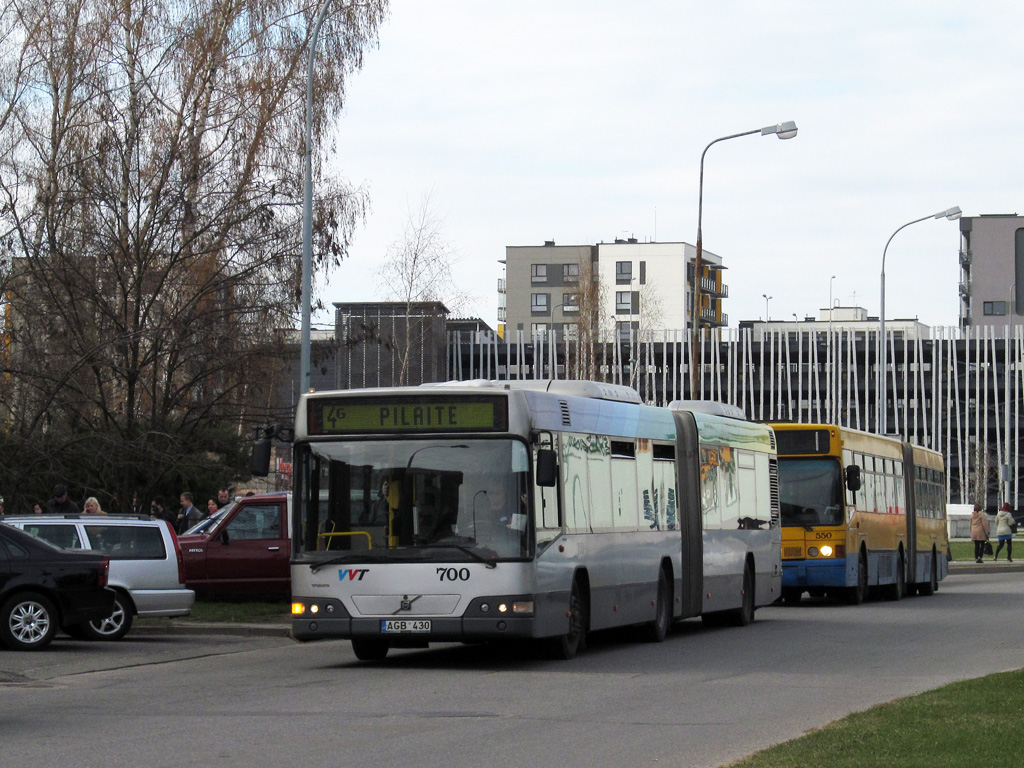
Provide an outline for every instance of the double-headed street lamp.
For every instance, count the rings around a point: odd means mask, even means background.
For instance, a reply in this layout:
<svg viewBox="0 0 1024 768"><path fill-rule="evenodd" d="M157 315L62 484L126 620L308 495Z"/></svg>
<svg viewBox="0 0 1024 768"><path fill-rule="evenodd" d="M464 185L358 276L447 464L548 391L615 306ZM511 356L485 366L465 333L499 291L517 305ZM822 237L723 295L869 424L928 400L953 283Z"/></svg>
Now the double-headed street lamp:
<svg viewBox="0 0 1024 768"><path fill-rule="evenodd" d="M690 385L691 399L696 397L697 367L697 357L696 348L699 335L700 303L700 284L703 270L702 259L702 210L704 165L705 155L712 145L726 140L754 134L767 135L775 135L780 139L790 139L796 136L798 130L794 121L787 121L778 124L721 137L710 142L703 150L700 163L698 214L695 265L693 285L693 301L691 311L691 368Z"/></svg>
<svg viewBox="0 0 1024 768"><path fill-rule="evenodd" d="M769 323L769 302L773 297L766 294L762 294L763 298L765 298L766 304L766 308L765 323Z"/></svg>
<svg viewBox="0 0 1024 768"><path fill-rule="evenodd" d="M310 375L312 262L312 138L313 82L315 55L320 29L331 6L333 0L326 0L315 19L310 38L307 67L307 82L305 126L302 247L301 322L300 357L300 393L310 391Z"/></svg>
<svg viewBox="0 0 1024 768"><path fill-rule="evenodd" d="M931 219L942 219L955 220L961 218L961 209L955 206L943 211L908 222L897 229L890 237L886 244L883 254L881 269L880 317L879 340L877 355L878 383L878 403L876 424L878 428L878 433L883 435L887 432L886 379L885 362L887 358L885 322L885 259L887 250L895 235L910 225Z"/></svg>

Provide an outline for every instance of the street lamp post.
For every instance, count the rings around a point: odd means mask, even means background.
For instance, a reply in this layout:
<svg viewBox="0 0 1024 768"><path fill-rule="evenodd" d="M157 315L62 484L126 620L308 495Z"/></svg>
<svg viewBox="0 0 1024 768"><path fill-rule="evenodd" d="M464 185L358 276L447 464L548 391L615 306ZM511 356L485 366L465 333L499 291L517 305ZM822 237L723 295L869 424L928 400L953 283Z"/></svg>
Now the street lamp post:
<svg viewBox="0 0 1024 768"><path fill-rule="evenodd" d="M1011 315L1016 283L1013 283L1010 288L1006 309L1006 328L1004 342L1004 434L1003 442L1004 450L1003 472L1005 473L1003 502L1010 502L1012 507L1016 509L1016 495L1011 502L1011 465L1015 470L1017 462L1010 464L1010 408L1011 404L1010 387L1010 347Z"/></svg>
<svg viewBox="0 0 1024 768"><path fill-rule="evenodd" d="M834 307L833 304L833 282L836 276L830 276L829 289L828 347L827 348L829 372L828 377L828 383L829 387L828 396L828 410L830 422L835 423L837 410L834 393L838 388L838 383L835 368L835 356L833 350L832 324Z"/></svg>
<svg viewBox="0 0 1024 768"><path fill-rule="evenodd" d="M315 20L310 38L307 67L304 164L302 243L301 328L300 351L300 392L308 392L310 388L311 306L312 271L312 117L314 64L317 44L321 27L334 0L326 0Z"/></svg>
<svg viewBox="0 0 1024 768"><path fill-rule="evenodd" d="M777 135L781 140L791 139L797 135L798 130L794 121L787 121L774 125L721 137L708 143L701 155L700 165L697 233L694 277L693 282L693 301L691 309L691 334L690 397L696 399L697 363L696 343L699 335L700 303L700 283L703 269L702 260L702 210L704 162L707 151L716 143L731 139L754 134L767 135Z"/></svg>
<svg viewBox="0 0 1024 768"><path fill-rule="evenodd" d="M769 302L773 297L766 294L762 294L763 298L765 298L766 304L766 308L765 323L767 324L769 321Z"/></svg>
<svg viewBox="0 0 1024 768"><path fill-rule="evenodd" d="M959 219L961 215L961 209L955 206L943 211L908 222L900 227L891 235L884 248L881 269L880 317L878 349L877 354L878 383L877 387L878 395L878 402L876 424L879 434L885 434L887 430L886 386L887 386L885 371L886 349L885 314L885 259L888 247L895 235L908 226L930 219L938 219L945 218L949 220Z"/></svg>

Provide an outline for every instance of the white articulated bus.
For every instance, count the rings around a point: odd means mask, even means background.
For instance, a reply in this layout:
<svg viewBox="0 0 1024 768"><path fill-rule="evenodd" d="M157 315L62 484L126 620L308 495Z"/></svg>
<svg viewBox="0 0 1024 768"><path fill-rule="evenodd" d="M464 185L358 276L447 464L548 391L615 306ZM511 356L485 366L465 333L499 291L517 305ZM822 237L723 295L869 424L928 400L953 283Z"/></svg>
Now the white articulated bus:
<svg viewBox="0 0 1024 768"><path fill-rule="evenodd" d="M673 620L701 615L707 623L749 624L757 607L773 602L781 592L781 559L776 454L772 429L742 419L700 412L697 404L674 403L668 408L644 406L632 388L581 381L457 382L404 388L309 393L300 398L295 425L293 550L292 555L293 632L296 639L350 638L358 659L382 659L391 647L425 647L429 642L545 639L558 657L570 658L584 647L587 632L636 624L650 640L663 640Z"/></svg>

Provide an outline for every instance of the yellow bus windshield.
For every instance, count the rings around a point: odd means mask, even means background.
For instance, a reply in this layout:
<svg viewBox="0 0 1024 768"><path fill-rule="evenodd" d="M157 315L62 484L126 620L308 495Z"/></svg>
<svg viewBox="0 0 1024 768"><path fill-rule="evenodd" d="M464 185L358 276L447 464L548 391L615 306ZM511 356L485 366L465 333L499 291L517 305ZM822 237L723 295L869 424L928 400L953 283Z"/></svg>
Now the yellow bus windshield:
<svg viewBox="0 0 1024 768"><path fill-rule="evenodd" d="M844 524L842 474L839 462L833 457L817 458L780 458L779 463L780 496L782 524L786 526L835 526Z"/></svg>

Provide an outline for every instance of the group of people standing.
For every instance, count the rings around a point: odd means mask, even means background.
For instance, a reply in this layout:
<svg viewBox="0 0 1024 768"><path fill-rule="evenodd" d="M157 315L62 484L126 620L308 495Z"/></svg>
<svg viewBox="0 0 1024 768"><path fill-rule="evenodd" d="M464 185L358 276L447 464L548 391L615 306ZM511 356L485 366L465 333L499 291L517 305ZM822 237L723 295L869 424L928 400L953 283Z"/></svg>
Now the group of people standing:
<svg viewBox="0 0 1024 768"><path fill-rule="evenodd" d="M974 544L975 563L982 563L985 555L992 554L990 539L990 524L987 516L981 504L976 503L970 519L971 537ZM1009 503L1003 503L996 515L995 522L998 545L994 552L993 561L998 561L1000 553L1005 545L1007 552L1007 561L1012 562L1013 537L1017 530L1017 524L1011 512L1011 507Z"/></svg>
<svg viewBox="0 0 1024 768"><path fill-rule="evenodd" d="M202 508L195 505L193 493L184 490L179 496L180 508L176 510L167 508L160 497L153 498L149 510L145 510L138 502L138 496L133 496L130 508L124 511L134 514L149 514L154 517L168 521L177 533L181 533L223 508L231 499L231 488L221 487L215 497L208 498ZM102 515L106 514L96 496L86 498L81 508L69 495L65 485L59 484L54 487L53 495L48 501L34 503L31 510L36 514L76 514L80 513ZM4 515L4 499L0 495L0 520Z"/></svg>
<svg viewBox="0 0 1024 768"><path fill-rule="evenodd" d="M231 492L229 487L223 487L218 490L216 497L209 497L202 507L196 506L193 494L189 491L182 491L179 497L180 508L176 511L168 509L160 498L154 498L151 503L151 516L166 520L171 524L177 534L181 534L198 523L214 514L228 504L231 499Z"/></svg>

